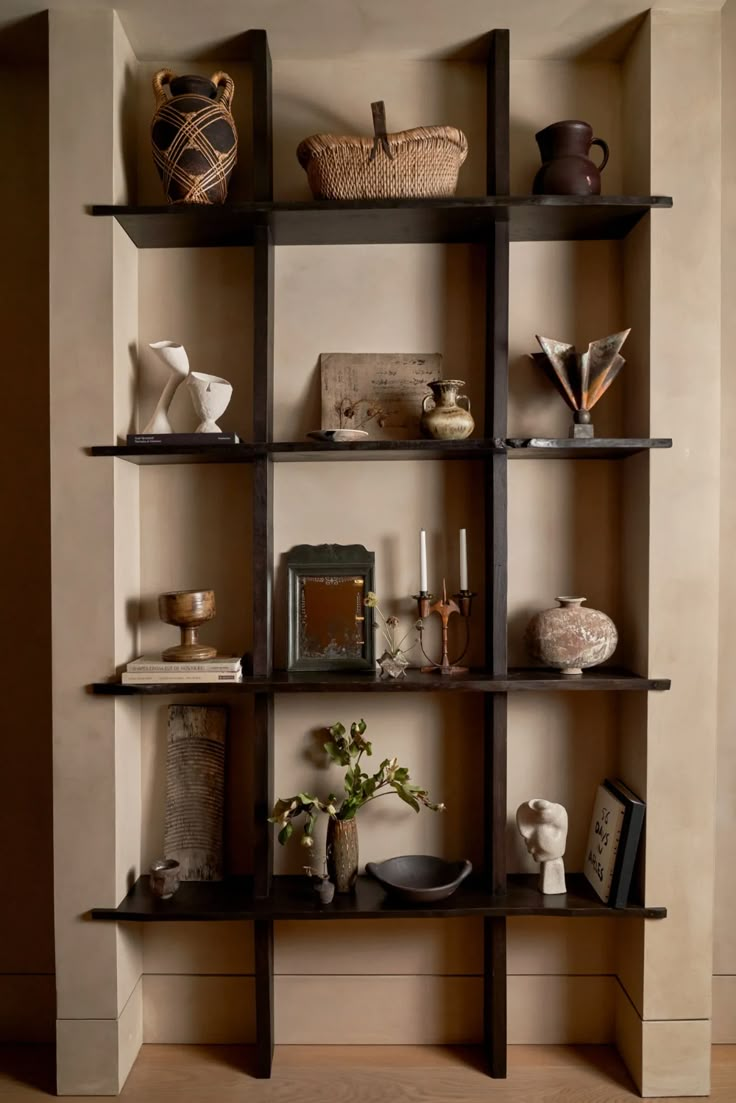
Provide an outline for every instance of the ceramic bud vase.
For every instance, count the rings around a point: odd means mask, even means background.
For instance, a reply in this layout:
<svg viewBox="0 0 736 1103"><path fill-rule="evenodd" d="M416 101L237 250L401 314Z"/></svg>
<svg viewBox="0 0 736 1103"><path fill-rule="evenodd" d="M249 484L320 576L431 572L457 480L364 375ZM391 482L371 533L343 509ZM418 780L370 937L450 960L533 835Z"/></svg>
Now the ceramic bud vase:
<svg viewBox="0 0 736 1103"><path fill-rule="evenodd" d="M187 380L196 414L201 420L196 430L197 433L221 433L222 431L216 421L225 411L229 403L233 389L231 384L225 379L211 375L197 372L191 372Z"/></svg>
<svg viewBox="0 0 736 1103"><path fill-rule="evenodd" d="M601 611L581 607L584 597L556 597L560 607L537 613L528 624L524 641L532 657L547 666L557 669L564 675L580 675L584 669L604 662L614 653L618 640L617 630L612 620Z"/></svg>
<svg viewBox="0 0 736 1103"><path fill-rule="evenodd" d="M469 437L474 428L474 420L470 411L470 400L466 395L457 393L466 384L459 380L446 379L431 382L427 384L432 391L432 395L426 395L422 404L423 411L420 421L420 426L423 436L439 440L461 440Z"/></svg>
<svg viewBox="0 0 736 1103"><path fill-rule="evenodd" d="M179 386L189 374L189 363L186 351L182 345L171 341L160 341L148 344L158 358L169 370L170 374L152 415L150 419L141 432L145 435L154 435L169 434L173 432L168 416L168 411L175 393Z"/></svg>
<svg viewBox="0 0 736 1103"><path fill-rule="evenodd" d="M235 83L225 72L216 72L210 79L192 75L178 77L168 69L162 69L152 78L156 106L151 128L153 158L169 203L223 204L227 196L229 180L237 159L237 132L231 111Z"/></svg>
<svg viewBox="0 0 736 1103"><path fill-rule="evenodd" d="M330 817L328 825L326 851L328 876L338 893L347 893L353 890L358 874L358 832L355 818L348 820L338 820Z"/></svg>

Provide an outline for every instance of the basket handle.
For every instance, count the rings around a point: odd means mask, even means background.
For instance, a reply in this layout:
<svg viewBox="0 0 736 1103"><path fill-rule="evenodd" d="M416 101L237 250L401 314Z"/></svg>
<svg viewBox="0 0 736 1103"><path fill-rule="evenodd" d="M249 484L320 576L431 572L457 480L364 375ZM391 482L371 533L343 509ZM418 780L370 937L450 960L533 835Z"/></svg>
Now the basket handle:
<svg viewBox="0 0 736 1103"><path fill-rule="evenodd" d="M379 147L382 147L389 159L393 161L394 155L391 149L387 138L385 104L384 101L375 101L371 106L374 130L374 138L373 145L369 159L371 163L376 157Z"/></svg>

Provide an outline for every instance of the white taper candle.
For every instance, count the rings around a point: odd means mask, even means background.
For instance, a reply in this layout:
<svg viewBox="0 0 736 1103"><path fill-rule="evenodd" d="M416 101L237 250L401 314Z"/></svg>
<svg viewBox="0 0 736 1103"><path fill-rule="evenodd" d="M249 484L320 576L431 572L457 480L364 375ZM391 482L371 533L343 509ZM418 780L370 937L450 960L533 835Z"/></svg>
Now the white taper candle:
<svg viewBox="0 0 736 1103"><path fill-rule="evenodd" d="M465 528L459 530L460 579L460 591L468 591L467 541L467 532Z"/></svg>
<svg viewBox="0 0 736 1103"><path fill-rule="evenodd" d="M428 589L427 550L426 549L426 530L422 529L420 531L420 593L425 593Z"/></svg>

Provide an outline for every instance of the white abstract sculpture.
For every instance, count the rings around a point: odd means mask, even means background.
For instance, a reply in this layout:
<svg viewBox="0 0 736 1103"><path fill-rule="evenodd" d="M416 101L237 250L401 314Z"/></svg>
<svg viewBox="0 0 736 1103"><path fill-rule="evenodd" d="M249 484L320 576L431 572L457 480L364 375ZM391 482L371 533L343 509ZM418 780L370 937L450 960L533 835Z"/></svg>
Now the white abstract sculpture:
<svg viewBox="0 0 736 1103"><path fill-rule="evenodd" d="M562 859L565 851L568 823L567 811L562 805L538 798L522 803L517 810L516 817L517 826L525 842L528 851L536 861L541 863L540 882L540 891L544 894L558 894L566 892L564 864Z"/></svg>
<svg viewBox="0 0 736 1103"><path fill-rule="evenodd" d="M216 419L222 415L228 406L233 390L232 386L226 379L198 372L191 372L188 377L187 381L195 411L202 420L196 430L197 433L222 433L220 426L216 423Z"/></svg>
<svg viewBox="0 0 736 1103"><path fill-rule="evenodd" d="M142 431L142 435L150 435L171 434L173 430L168 418L168 411L176 390L189 373L189 362L184 346L171 341L159 341L148 344L170 371L170 375L163 390L150 420Z"/></svg>

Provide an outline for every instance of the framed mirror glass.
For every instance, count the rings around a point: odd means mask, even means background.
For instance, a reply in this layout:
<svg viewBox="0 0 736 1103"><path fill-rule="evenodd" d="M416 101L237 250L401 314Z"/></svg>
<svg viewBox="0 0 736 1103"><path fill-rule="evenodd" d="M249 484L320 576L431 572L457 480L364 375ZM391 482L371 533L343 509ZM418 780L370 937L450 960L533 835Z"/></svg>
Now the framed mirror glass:
<svg viewBox="0 0 736 1103"><path fill-rule="evenodd" d="M373 610L364 605L364 598L374 587L374 554L361 545L324 545L298 545L287 554L289 601L288 645L290 671L309 670L356 670L375 671L375 647L373 625Z"/></svg>

